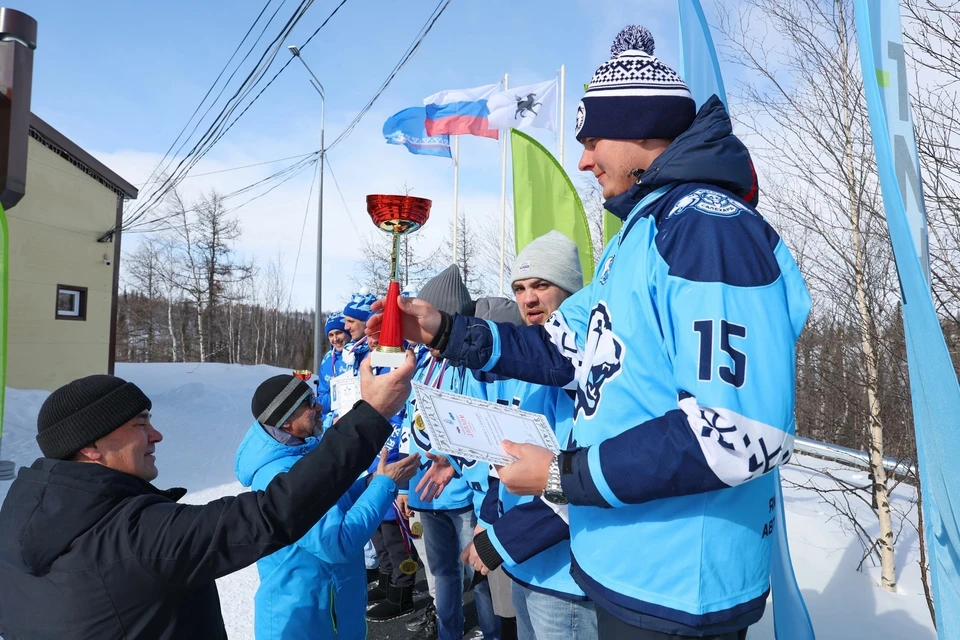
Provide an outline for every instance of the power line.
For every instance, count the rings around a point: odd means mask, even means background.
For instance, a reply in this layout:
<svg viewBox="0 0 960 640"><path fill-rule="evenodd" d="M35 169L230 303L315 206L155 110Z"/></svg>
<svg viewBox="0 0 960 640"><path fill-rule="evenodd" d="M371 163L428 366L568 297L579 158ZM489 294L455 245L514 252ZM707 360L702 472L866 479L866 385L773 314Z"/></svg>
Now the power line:
<svg viewBox="0 0 960 640"><path fill-rule="evenodd" d="M251 202L263 197L285 183L302 173L316 164L319 156L319 152L314 152L270 175L222 196L221 201L226 201L253 190L260 186L273 182L276 183L268 189L237 206L229 210L230 213L235 212ZM128 226L125 230L133 232L145 233L159 231L165 227L164 222L172 217L180 216L180 211L145 220L139 221Z"/></svg>
<svg viewBox="0 0 960 640"><path fill-rule="evenodd" d="M370 100L341 134L327 147L326 151L333 149L350 134L399 72L415 54L426 37L437 21L453 0L441 0L421 29L414 41L404 54L378 90Z"/></svg>
<svg viewBox="0 0 960 640"><path fill-rule="evenodd" d="M184 157L180 159L173 171L149 197L138 202L130 216L124 220L124 227L137 222L151 209L160 203L169 191L174 189L196 163L200 149L209 142L210 138L235 109L237 103L243 99L262 77L267 67L273 60L279 47L278 39L281 43L285 35L282 31L261 55L254 69L250 71L201 137ZM302 2L298 9L304 7Z"/></svg>
<svg viewBox="0 0 960 640"><path fill-rule="evenodd" d="M200 110L204 103L213 91L237 54L265 12L273 0L268 0L262 8L254 21L250 26L224 66L199 103L185 124L163 156L160 161L148 177L145 184L149 184L160 169L164 164L174 147L183 135L193 119ZM210 105L215 104L223 92L230 79L234 76L232 75L225 84L218 95ZM275 11L267 25L277 13ZM280 6L276 7L278 12L280 7L282 5L282 1ZM206 111L198 122L206 115ZM263 33L261 32L261 38ZM257 40L259 42L259 36ZM207 112L209 112L209 106ZM264 31L266 26L265 24Z"/></svg>
<svg viewBox="0 0 960 640"><path fill-rule="evenodd" d="M333 171L329 156L326 156L325 160L326 166L330 173L347 215L348 220L353 228L357 241L361 241L361 235L348 206L345 198Z"/></svg>
<svg viewBox="0 0 960 640"><path fill-rule="evenodd" d="M310 208L310 201L312 196L312 192L317 176L320 172L315 172L309 190L301 229L300 240L298 244L298 250L296 256L290 288L290 294L288 297L288 302L287 307L290 308L292 301L293 291L296 279L298 266L301 253L306 223Z"/></svg>
<svg viewBox="0 0 960 640"><path fill-rule="evenodd" d="M171 189L175 188L196 164L246 112L289 64L289 60L283 66L243 110L231 121L232 114L253 91L265 76L266 71L275 59L277 52L292 30L312 4L314 0L303 0L261 57L254 69L250 72L197 142L193 146L186 156L179 161L172 173L149 197L138 204L124 222L123 227L139 222L148 212L159 204ZM343 0L314 33L311 38L325 25L347 0Z"/></svg>
<svg viewBox="0 0 960 640"><path fill-rule="evenodd" d="M271 164L287 160L303 158L309 156L316 155L317 152L311 152L309 153L301 154L264 161L256 163L207 172L185 176L184 179L190 179L229 172ZM156 180L153 182L158 182L161 180ZM140 187L145 186L145 184Z"/></svg>

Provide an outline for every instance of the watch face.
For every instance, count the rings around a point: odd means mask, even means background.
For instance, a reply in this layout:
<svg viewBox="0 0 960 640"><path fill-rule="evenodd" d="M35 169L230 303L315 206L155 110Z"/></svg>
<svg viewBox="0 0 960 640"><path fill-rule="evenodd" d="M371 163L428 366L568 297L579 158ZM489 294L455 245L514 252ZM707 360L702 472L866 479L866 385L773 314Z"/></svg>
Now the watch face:
<svg viewBox="0 0 960 640"><path fill-rule="evenodd" d="M563 493L558 492L544 491L543 496L544 499L554 504L567 504L568 502Z"/></svg>

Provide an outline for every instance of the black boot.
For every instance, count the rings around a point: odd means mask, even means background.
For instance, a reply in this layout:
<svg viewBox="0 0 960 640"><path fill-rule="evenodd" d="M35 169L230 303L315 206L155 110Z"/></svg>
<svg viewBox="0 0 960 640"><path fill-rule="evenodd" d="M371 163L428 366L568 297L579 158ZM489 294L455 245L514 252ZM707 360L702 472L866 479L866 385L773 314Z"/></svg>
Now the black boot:
<svg viewBox="0 0 960 640"><path fill-rule="evenodd" d="M393 584L389 584L387 590L388 594L386 600L380 602L368 609L366 616L369 621L376 622L382 622L394 619L409 614L414 610L413 597L413 586L401 587Z"/></svg>
<svg viewBox="0 0 960 640"><path fill-rule="evenodd" d="M388 593L388 587L390 583L390 574L378 573L379 578L376 586L368 590L367 597L368 604L379 602L386 600Z"/></svg>
<svg viewBox="0 0 960 640"><path fill-rule="evenodd" d="M430 623L435 621L437 615L434 603L432 601L421 613L406 624L407 630L413 632L421 631L423 629Z"/></svg>
<svg viewBox="0 0 960 640"><path fill-rule="evenodd" d="M374 568L372 569L366 569L367 581L368 584L378 581L380 573L378 568Z"/></svg>

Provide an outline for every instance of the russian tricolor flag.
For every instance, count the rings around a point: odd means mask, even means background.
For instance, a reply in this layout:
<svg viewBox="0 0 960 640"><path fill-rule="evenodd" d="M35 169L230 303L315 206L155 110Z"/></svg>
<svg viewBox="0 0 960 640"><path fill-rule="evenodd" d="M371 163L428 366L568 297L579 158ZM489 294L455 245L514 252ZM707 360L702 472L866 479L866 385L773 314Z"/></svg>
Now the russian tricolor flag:
<svg viewBox="0 0 960 640"><path fill-rule="evenodd" d="M470 89L452 90L441 91L424 99L426 117L425 124L426 132L429 136L442 135L473 135L498 139L498 130L489 128L488 117L490 112L486 101L499 92L499 84L493 84Z"/></svg>

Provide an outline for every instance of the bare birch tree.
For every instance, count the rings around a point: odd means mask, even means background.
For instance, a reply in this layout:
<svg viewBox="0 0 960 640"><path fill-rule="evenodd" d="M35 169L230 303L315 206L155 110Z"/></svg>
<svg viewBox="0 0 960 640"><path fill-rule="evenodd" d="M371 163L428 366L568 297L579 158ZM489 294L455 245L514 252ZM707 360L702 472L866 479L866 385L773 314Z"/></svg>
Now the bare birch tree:
<svg viewBox="0 0 960 640"><path fill-rule="evenodd" d="M777 222L788 241L801 236L804 251L802 267L815 301L815 315L824 312L855 328L859 336L856 376L848 376L846 393L856 390L863 400L851 405L871 459L873 506L878 519L879 534L873 542L880 560L882 589L896 590L894 541L886 473L884 469L883 375L881 363L894 364L884 359L880 328L897 324L897 285L886 228L883 222L856 44L856 33L851 0L745 0L734 10L722 14L720 29L727 38L729 58L746 69L751 80L738 83L731 110L757 158L763 189L760 208Z"/></svg>

